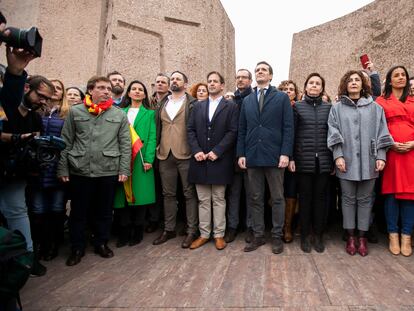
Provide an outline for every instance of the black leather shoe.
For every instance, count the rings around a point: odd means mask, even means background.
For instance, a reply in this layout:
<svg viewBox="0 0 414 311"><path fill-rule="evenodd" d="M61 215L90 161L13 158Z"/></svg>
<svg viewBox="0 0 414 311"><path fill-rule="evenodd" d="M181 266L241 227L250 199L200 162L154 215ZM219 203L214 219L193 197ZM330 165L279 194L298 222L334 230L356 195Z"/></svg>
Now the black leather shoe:
<svg viewBox="0 0 414 311"><path fill-rule="evenodd" d="M254 237L252 241L245 246L244 251L245 252L250 252L255 250L261 246L265 244L265 238L263 237Z"/></svg>
<svg viewBox="0 0 414 311"><path fill-rule="evenodd" d="M133 233L130 239L129 240L128 245L130 246L134 246L138 244L143 240L143 236L144 228L143 226L135 226L133 232Z"/></svg>
<svg viewBox="0 0 414 311"><path fill-rule="evenodd" d="M324 252L325 248L325 247L322 235L317 235L314 240L314 248L316 252L320 253Z"/></svg>
<svg viewBox="0 0 414 311"><path fill-rule="evenodd" d="M251 243L254 237L253 235L253 231L252 228L248 228L246 232L245 242L247 243Z"/></svg>
<svg viewBox="0 0 414 311"><path fill-rule="evenodd" d="M38 259L34 259L34 260L30 275L33 276L43 276L46 274L47 270L47 268L43 265L40 263Z"/></svg>
<svg viewBox="0 0 414 311"><path fill-rule="evenodd" d="M110 258L114 256L114 254L112 250L106 245L101 245L97 247L95 247L95 254L99 254L101 257L106 258Z"/></svg>
<svg viewBox="0 0 414 311"><path fill-rule="evenodd" d="M176 232L172 231L163 231L163 232L158 238L153 241L153 245L159 245L164 243L170 239L175 238L176 236Z"/></svg>
<svg viewBox="0 0 414 311"><path fill-rule="evenodd" d="M196 240L196 236L193 234L188 234L183 241L181 245L182 248L189 248L194 240Z"/></svg>
<svg viewBox="0 0 414 311"><path fill-rule="evenodd" d="M145 230L146 233L151 233L155 232L158 228L158 222L150 221L148 225Z"/></svg>
<svg viewBox="0 0 414 311"><path fill-rule="evenodd" d="M272 240L272 252L275 254L279 254L283 252L283 247L284 249L283 243L280 237L273 237Z"/></svg>
<svg viewBox="0 0 414 311"><path fill-rule="evenodd" d="M234 241L237 235L237 229L229 228L228 228L226 233L224 237L224 239L226 243L230 243Z"/></svg>
<svg viewBox="0 0 414 311"><path fill-rule="evenodd" d="M66 264L68 266L73 266L78 264L79 262L80 264L81 259L84 255L84 252L79 250L74 250L74 252L73 250L68 258L67 257Z"/></svg>
<svg viewBox="0 0 414 311"><path fill-rule="evenodd" d="M311 244L310 237L308 236L304 238L301 238L301 244L300 246L302 251L306 253L311 253Z"/></svg>

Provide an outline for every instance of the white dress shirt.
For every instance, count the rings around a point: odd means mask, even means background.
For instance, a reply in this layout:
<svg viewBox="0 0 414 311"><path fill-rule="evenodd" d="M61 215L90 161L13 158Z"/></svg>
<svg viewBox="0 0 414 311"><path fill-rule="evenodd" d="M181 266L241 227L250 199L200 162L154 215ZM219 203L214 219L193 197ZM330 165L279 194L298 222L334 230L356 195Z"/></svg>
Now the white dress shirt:
<svg viewBox="0 0 414 311"><path fill-rule="evenodd" d="M166 111L171 120L173 120L182 106L185 101L186 97L186 94L183 95L183 96L176 101L173 100L171 95L168 96L168 101L166 105Z"/></svg>
<svg viewBox="0 0 414 311"><path fill-rule="evenodd" d="M211 121L218 106L220 102L223 97L224 96L220 96L220 97L214 100L210 97L209 98L209 121Z"/></svg>
<svg viewBox="0 0 414 311"><path fill-rule="evenodd" d="M137 115L138 115L139 111L139 108L134 108L130 107L128 110L128 114L127 115L129 123L133 126Z"/></svg>

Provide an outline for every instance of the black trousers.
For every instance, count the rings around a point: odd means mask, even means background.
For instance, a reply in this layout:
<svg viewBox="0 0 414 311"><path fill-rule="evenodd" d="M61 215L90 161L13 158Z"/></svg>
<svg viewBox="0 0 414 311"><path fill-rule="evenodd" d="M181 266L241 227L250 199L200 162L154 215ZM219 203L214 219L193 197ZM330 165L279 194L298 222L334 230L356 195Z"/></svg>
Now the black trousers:
<svg viewBox="0 0 414 311"><path fill-rule="evenodd" d="M306 237L311 233L311 229L313 228L313 232L318 235L322 234L325 228L328 213L328 209L325 201L326 197L327 187L329 179L329 173L297 173L297 178L299 198L299 211L301 231L301 237Z"/></svg>
<svg viewBox="0 0 414 311"><path fill-rule="evenodd" d="M112 220L112 215L115 191L116 185L118 180L118 176L97 177L87 177L72 175L70 176L71 204L71 211L69 221L69 227L71 246L73 250L85 250L85 227L89 213L91 216L91 220L94 226L94 232L95 236L94 243L97 246L107 243L109 239Z"/></svg>
<svg viewBox="0 0 414 311"><path fill-rule="evenodd" d="M143 226L145 222L145 216L147 209L147 205L142 205L144 206L126 206L123 208L118 209L118 211L120 222L121 227L134 226ZM152 205L148 210L153 209Z"/></svg>

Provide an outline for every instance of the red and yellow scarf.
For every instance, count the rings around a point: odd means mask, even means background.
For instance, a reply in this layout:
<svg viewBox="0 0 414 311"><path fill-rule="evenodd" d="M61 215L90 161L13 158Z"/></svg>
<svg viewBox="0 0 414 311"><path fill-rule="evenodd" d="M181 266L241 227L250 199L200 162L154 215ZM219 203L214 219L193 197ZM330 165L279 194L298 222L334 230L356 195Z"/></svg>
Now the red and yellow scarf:
<svg viewBox="0 0 414 311"><path fill-rule="evenodd" d="M98 115L110 108L112 106L113 102L112 98L111 98L106 101L101 102L97 104L93 103L91 100L90 95L86 95L84 101L84 103L90 113L94 115Z"/></svg>

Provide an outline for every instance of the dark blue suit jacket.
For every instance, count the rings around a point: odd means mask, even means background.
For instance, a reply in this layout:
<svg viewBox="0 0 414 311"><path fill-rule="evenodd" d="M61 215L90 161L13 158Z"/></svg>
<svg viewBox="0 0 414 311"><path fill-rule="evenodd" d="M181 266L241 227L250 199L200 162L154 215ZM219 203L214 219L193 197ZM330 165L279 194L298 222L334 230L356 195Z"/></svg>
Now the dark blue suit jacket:
<svg viewBox="0 0 414 311"><path fill-rule="evenodd" d="M239 122L239 129L237 145L237 157L246 157L246 163L247 167L271 167L278 166L280 155L285 155L290 157L292 153L294 137L294 130L293 111L288 96L271 85L265 95L264 103L262 112L259 112L259 106L257 96L257 88L248 97L244 98L240 113Z"/></svg>
<svg viewBox="0 0 414 311"><path fill-rule="evenodd" d="M201 151L206 154L212 150L219 158L214 161L207 160L199 162L193 157L191 159L188 180L190 183L201 184L209 184L222 185L231 183L233 176L233 170L234 150L237 137L238 119L238 109L236 104L223 98L220 102L215 112L211 121L209 121L209 100L207 100L195 103L189 118L187 129L188 137L188 141L193 156L197 153Z"/></svg>

